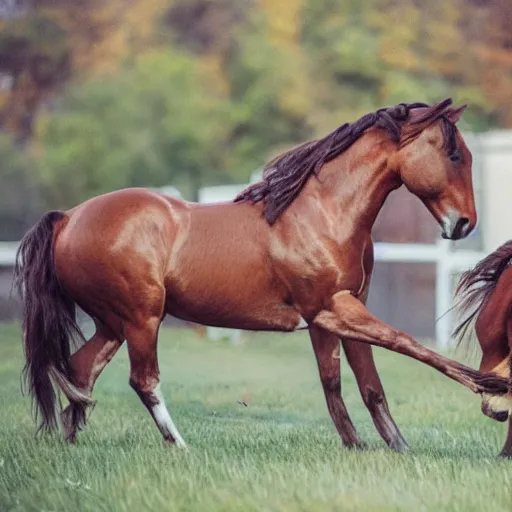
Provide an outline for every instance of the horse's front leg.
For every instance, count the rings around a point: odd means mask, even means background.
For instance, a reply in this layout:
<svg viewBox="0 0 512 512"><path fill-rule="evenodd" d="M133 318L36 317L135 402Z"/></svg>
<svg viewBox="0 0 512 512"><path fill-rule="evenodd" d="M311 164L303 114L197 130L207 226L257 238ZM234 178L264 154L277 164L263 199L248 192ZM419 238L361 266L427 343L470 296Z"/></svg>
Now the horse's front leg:
<svg viewBox="0 0 512 512"><path fill-rule="evenodd" d="M372 352L372 346L347 339L342 340L342 341L347 360L354 373L363 400L368 410L379 433L390 448L398 452L402 452L408 449L408 445L397 426L391 415L384 390L376 367Z"/></svg>
<svg viewBox="0 0 512 512"><path fill-rule="evenodd" d="M360 448L365 446L358 436L355 428L350 418L341 394L340 360L339 355L340 342L337 336L327 331L313 325L309 328L311 340L318 366L320 378L324 392L328 409L331 417L344 445L349 448Z"/></svg>
<svg viewBox="0 0 512 512"><path fill-rule="evenodd" d="M488 393L492 395L506 394L509 390L508 380L490 373L484 374L443 356L423 346L409 335L390 326L374 317L359 300L346 292L339 292L333 296L329 308L321 311L313 320L314 324L342 338L349 338L355 341L367 343L409 356L430 366L463 385L476 393Z"/></svg>
<svg viewBox="0 0 512 512"><path fill-rule="evenodd" d="M503 457L512 459L512 418L509 418L508 431L506 440L504 445L500 453L500 456Z"/></svg>

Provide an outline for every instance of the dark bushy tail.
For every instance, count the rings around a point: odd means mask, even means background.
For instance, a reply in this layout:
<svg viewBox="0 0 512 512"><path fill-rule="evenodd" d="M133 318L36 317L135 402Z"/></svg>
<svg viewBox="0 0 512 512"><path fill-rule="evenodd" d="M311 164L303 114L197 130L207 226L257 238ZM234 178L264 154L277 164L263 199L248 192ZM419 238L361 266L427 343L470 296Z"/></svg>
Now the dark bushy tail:
<svg viewBox="0 0 512 512"><path fill-rule="evenodd" d="M34 400L36 421L40 415L41 421L39 429L49 430L58 427L57 397L54 384L60 388L71 402L81 404L85 407L92 402L71 383L69 362L72 343L85 341L75 319L75 304L62 290L55 274L53 253L54 223L65 218L65 214L56 210L45 214L31 230L23 238L17 252L14 273L14 283L20 294L23 304L23 338L26 362L23 372L28 389Z"/></svg>

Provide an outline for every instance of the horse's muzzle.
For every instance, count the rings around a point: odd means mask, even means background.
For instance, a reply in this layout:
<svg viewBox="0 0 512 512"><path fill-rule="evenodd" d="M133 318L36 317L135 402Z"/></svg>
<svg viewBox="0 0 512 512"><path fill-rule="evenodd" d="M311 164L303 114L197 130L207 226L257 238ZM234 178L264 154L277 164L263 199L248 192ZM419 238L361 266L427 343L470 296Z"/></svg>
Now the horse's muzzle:
<svg viewBox="0 0 512 512"><path fill-rule="evenodd" d="M469 235L473 228L470 221L467 217L461 217L455 218L450 215L445 218L443 222L443 228L442 237L446 239L457 240L464 238Z"/></svg>
<svg viewBox="0 0 512 512"><path fill-rule="evenodd" d="M483 401L481 407L482 413L490 418L499 422L504 422L509 418L510 410L494 410L492 407L487 401Z"/></svg>

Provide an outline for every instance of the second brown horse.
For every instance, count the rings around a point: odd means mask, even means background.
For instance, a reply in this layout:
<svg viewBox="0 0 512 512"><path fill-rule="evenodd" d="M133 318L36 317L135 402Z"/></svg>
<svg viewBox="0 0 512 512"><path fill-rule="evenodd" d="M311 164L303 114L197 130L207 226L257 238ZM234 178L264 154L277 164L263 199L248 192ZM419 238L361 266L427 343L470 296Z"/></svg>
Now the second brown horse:
<svg viewBox="0 0 512 512"><path fill-rule="evenodd" d="M474 268L463 273L456 290L456 295L460 300L456 305L459 311L466 314L455 329L455 336L459 338L459 343L472 341L468 335L473 326L482 354L480 365L480 371L490 371L510 380L512 370L512 241L507 241L477 264ZM510 416L512 409L512 392L505 396L483 396L482 405L482 412L493 419L504 422L509 419L508 434L500 455L512 459L512 420Z"/></svg>
<svg viewBox="0 0 512 512"><path fill-rule="evenodd" d="M373 266L372 226L389 192L403 185L420 198L438 222L445 238L458 239L468 235L476 223L471 171L472 156L455 125L464 108L452 108L449 98L435 105L401 104L366 115L354 123L342 125L324 138L305 143L282 154L267 165L262 182L249 187L232 203L216 205L191 204L142 189L127 189L96 197L66 212L48 212L22 240L15 275L24 301L24 340L28 381L44 428L57 427L58 414L54 382L71 402L61 414L67 440L73 441L85 421L95 380L126 339L131 367L129 381L152 416L166 441L185 445L165 405L159 382L157 336L162 319L168 314L200 324L250 330L288 331L309 329L329 412L346 447L362 446L341 396L339 353L340 338L364 400L380 434L391 448L402 451L407 445L390 414L383 389L372 357L371 344L409 356L429 365L476 393L507 394L509 380L492 374L485 375L427 349L408 335L378 320L365 309ZM85 343L75 322L75 303L95 321L96 333ZM81 348L71 355L72 339L82 340Z"/></svg>

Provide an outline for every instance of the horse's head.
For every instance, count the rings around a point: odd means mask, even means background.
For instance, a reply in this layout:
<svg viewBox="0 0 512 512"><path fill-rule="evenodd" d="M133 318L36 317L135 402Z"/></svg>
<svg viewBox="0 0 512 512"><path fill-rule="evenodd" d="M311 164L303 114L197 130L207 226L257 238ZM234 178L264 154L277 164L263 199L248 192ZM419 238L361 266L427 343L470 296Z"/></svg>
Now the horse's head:
<svg viewBox="0 0 512 512"><path fill-rule="evenodd" d="M482 314L477 319L475 326L476 333L482 352L482 356L479 368L481 372L490 372L506 379L511 383L512 357L508 337L511 333L512 321L502 318L508 315L510 304L510 294L504 295L502 285L495 290L487 301L492 311L484 307ZM481 410L487 416L495 420L502 422L508 419L512 411L512 392L505 395L494 395L482 394ZM498 337L491 335L500 331L499 326L507 325L507 334ZM489 320L493 322L490 326Z"/></svg>
<svg viewBox="0 0 512 512"><path fill-rule="evenodd" d="M474 228L477 221L472 180L472 155L455 125L466 107L450 108L451 100L447 99L434 106L411 109L408 120L404 123L399 150L396 155L397 160L394 164L404 185L423 202L442 228L442 237L455 240L466 237Z"/></svg>
<svg viewBox="0 0 512 512"><path fill-rule="evenodd" d="M502 422L508 419L512 410L512 394L509 393L505 395L493 395L483 394L482 397L481 409L484 414L493 419ZM511 375L511 357L509 355L493 368L489 368L488 365L482 364L480 365L481 371L489 371L510 381ZM482 362L484 363L485 357L485 353Z"/></svg>

